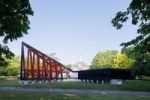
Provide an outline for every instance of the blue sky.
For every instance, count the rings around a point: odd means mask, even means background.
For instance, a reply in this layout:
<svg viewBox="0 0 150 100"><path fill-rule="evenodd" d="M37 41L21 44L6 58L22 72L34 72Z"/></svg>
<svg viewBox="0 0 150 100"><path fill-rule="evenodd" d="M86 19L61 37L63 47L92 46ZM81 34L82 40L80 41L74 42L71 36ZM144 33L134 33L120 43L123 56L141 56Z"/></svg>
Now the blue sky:
<svg viewBox="0 0 150 100"><path fill-rule="evenodd" d="M31 24L30 25L31 29L29 30L29 34L9 44L10 49L17 55L20 55L21 49L21 42L23 41L38 49L43 52L47 54L55 52L57 57L60 58L63 64L73 64L78 60L81 55L86 64L90 64L95 55L100 51L111 50L111 49L116 50L121 50L120 44L135 38L136 34L136 27L132 26L130 22L126 23L121 30L117 30L112 26L111 21L112 19L118 11L121 11L126 9L131 1L132 0L31 0L31 5L34 12L34 16L30 16L30 20Z"/></svg>

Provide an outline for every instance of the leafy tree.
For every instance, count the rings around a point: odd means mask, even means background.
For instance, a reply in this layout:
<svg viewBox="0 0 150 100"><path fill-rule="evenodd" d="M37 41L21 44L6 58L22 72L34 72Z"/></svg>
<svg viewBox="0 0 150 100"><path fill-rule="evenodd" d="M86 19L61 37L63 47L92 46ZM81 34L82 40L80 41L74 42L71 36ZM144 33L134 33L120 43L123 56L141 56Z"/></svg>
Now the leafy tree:
<svg viewBox="0 0 150 100"><path fill-rule="evenodd" d="M1 55L0 62L0 75L6 76L7 75L6 68L7 68L9 63L5 56L3 55Z"/></svg>
<svg viewBox="0 0 150 100"><path fill-rule="evenodd" d="M132 18L132 20L131 20L133 25L138 25L139 27L138 26L137 33L140 35L138 36L134 39L126 43L122 43L121 45L126 47L127 46L134 45L135 47L135 51L141 53L145 53L150 52L150 0L132 0L129 6L126 11L122 12L123 11L119 11L116 15L116 16L112 21L113 26L117 28L118 29L122 28L124 22L125 22L130 18Z"/></svg>
<svg viewBox="0 0 150 100"><path fill-rule="evenodd" d="M134 51L134 47L133 46L131 47L123 47L121 50L121 54L125 54L126 55L130 58L134 59L136 55Z"/></svg>
<svg viewBox="0 0 150 100"><path fill-rule="evenodd" d="M19 74L20 62L20 57L18 56L13 57L12 59L8 59L8 63L9 62L7 69L6 67L7 75L10 76L17 76Z"/></svg>
<svg viewBox="0 0 150 100"><path fill-rule="evenodd" d="M71 69L72 65L71 64L67 64L69 65L66 65L66 67Z"/></svg>
<svg viewBox="0 0 150 100"><path fill-rule="evenodd" d="M20 61L20 57L18 56L16 56L11 59L6 59L5 57L6 61L7 62L8 62L7 66L0 66L0 75L7 76L17 76L19 73Z"/></svg>
<svg viewBox="0 0 150 100"><path fill-rule="evenodd" d="M5 59L1 56L5 56L6 58L10 58L15 55L11 52L6 44L7 44L9 40L11 41L16 40L20 37L24 36L23 35L28 33L27 30L30 29L29 25L30 23L28 17L28 15L33 15L33 12L30 5L29 0L0 0L0 35L2 39L3 37L3 42L4 43L0 44L0 65L6 64L5 61Z"/></svg>
<svg viewBox="0 0 150 100"><path fill-rule="evenodd" d="M133 61L132 59L128 58L128 56L124 54L118 54L114 57L113 62L113 68L124 69L130 69L132 67Z"/></svg>
<svg viewBox="0 0 150 100"><path fill-rule="evenodd" d="M108 68L112 67L113 59L118 52L119 51L113 50L108 50L104 52L99 52L95 57L92 62L92 65L90 67L91 69L104 68Z"/></svg>
<svg viewBox="0 0 150 100"><path fill-rule="evenodd" d="M148 54L142 54L136 58L136 60L134 64L134 69L135 75L139 76L142 80L142 76L150 76L150 54L146 53Z"/></svg>
<svg viewBox="0 0 150 100"><path fill-rule="evenodd" d="M8 61L7 63L6 58L10 59L13 55L14 56L15 55L11 52L10 51L8 47L9 46L3 45L0 44L0 66L2 67L3 66L7 66L8 65Z"/></svg>

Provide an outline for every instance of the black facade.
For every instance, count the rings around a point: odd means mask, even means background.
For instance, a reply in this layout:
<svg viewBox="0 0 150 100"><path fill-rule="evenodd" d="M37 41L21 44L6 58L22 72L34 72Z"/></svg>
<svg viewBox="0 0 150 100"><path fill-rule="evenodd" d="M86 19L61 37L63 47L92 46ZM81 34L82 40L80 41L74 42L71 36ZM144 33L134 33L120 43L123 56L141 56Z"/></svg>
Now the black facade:
<svg viewBox="0 0 150 100"><path fill-rule="evenodd" d="M96 69L92 70L86 70L78 71L78 79L82 80L83 81L92 82L92 80L95 84L97 82L101 83L103 80L105 83L109 83L111 79L121 79L125 80L129 79L133 79L133 74L132 70L124 69Z"/></svg>

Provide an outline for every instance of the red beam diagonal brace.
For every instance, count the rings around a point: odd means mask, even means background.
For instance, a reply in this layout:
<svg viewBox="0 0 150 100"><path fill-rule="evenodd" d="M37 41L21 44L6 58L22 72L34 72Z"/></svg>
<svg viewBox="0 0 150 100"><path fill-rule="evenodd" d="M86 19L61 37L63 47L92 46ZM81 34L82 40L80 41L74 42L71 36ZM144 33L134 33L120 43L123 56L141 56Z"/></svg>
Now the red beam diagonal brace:
<svg viewBox="0 0 150 100"><path fill-rule="evenodd" d="M47 80L52 81L50 80L56 79L54 80L61 79L62 81L63 77L63 70L66 69L69 71L73 71L71 69L67 68L62 64L54 59L41 52L33 47L23 42L22 42L21 59L21 66L20 79L23 80ZM56 75L53 75L54 74Z"/></svg>

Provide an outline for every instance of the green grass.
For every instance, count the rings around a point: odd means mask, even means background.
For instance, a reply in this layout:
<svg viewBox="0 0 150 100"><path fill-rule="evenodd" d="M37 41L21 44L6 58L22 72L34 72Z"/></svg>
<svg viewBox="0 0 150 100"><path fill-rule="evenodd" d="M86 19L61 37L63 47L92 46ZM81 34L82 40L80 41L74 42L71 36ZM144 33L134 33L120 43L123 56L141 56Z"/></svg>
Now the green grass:
<svg viewBox="0 0 150 100"><path fill-rule="evenodd" d="M64 93L63 94L61 93L43 93L27 92L17 92L11 91L3 92L5 91L0 91L0 100L150 100L150 96L136 96L120 95L106 95L90 94L69 94L67 93L68 94Z"/></svg>
<svg viewBox="0 0 150 100"><path fill-rule="evenodd" d="M62 82L56 83L40 84L36 84L32 85L32 84L24 86L25 85L20 85L17 80L11 80L7 81L4 80L0 81L0 87L3 86L21 87L30 88L54 88L69 89L93 89L100 90L98 89L105 90L103 89L112 90L119 90L134 91L150 91L150 81L148 80L128 80L126 84L120 85L110 85L106 84L108 85L92 84L88 83L76 82Z"/></svg>

